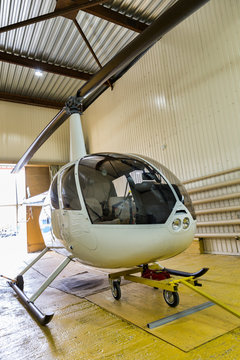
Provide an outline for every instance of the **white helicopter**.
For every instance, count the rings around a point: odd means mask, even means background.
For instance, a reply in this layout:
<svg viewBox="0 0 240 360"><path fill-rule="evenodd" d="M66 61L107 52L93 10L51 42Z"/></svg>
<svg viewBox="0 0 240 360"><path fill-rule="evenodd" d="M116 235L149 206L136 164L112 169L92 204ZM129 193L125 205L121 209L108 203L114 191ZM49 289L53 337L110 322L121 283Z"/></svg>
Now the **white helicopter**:
<svg viewBox="0 0 240 360"><path fill-rule="evenodd" d="M71 162L61 168L54 178L44 203L40 218L40 225L42 229L46 223L52 227L52 236L50 240L43 231L46 249L13 280L8 282L41 324L47 324L54 315L44 315L33 303L38 297L72 259L77 257L83 264L103 268L121 268L146 265L157 260L170 258L184 251L191 243L195 234L196 219L190 198L181 182L165 167L156 161L145 156L130 154L102 153L86 155L80 115L107 87L106 80L112 83L122 76L137 60L143 53L177 23L207 2L206 0L187 1L181 0L171 7L118 54L79 90L76 97L71 97L63 108L42 132L19 161L14 170L16 172L25 165L47 138L70 116L71 154ZM30 299L23 293L23 274L50 249L58 248L60 244L68 251L68 256ZM117 283L112 281L112 290L114 298L119 299ZM202 269L195 277L199 276L206 270ZM185 277L193 274L180 272ZM173 269L173 273L179 273Z"/></svg>
<svg viewBox="0 0 240 360"><path fill-rule="evenodd" d="M40 217L41 223L46 223L44 216L47 206L51 216L53 239L58 239L64 247L84 264L104 268L112 268L131 267L137 264L143 264L151 262L157 259L165 259L178 254L183 251L191 244L195 231L195 215L190 198L178 179L167 169L157 162L144 156L125 154L100 153L96 154L83 156L63 167L54 178ZM55 246L53 241L47 246Z"/></svg>

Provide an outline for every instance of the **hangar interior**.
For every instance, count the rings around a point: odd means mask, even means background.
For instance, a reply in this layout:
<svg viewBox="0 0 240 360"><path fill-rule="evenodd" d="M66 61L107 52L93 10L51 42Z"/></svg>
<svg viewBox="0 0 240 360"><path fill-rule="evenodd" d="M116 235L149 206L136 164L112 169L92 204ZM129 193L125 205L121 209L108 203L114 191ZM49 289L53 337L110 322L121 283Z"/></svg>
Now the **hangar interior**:
<svg viewBox="0 0 240 360"><path fill-rule="evenodd" d="M107 81L103 92L88 105L81 116L87 153L101 152L142 154L162 163L182 181L191 197L197 217L197 227L193 243L184 253L161 262L164 266L185 271L196 271L203 266L210 269L200 280L205 291L238 312L240 308L239 276L240 232L240 167L239 74L240 3L234 0L211 0L174 27L152 46L115 82ZM147 359L238 359L240 351L239 336L240 319L215 305L177 319L176 315L200 305L207 300L183 286L180 290L181 302L176 308L168 307L160 296L161 292L141 284L122 282L122 298L118 301L112 298L106 274L112 270L100 270L72 262L37 300L40 309L55 311L53 321L46 326L39 325L20 303L4 279L0 279L0 311L2 321L0 327L0 359L31 359ZM73 95L126 46L160 17L177 5L187 3L187 0L125 0L95 1L65 0L35 2L31 0L15 2L4 0L0 4L0 161L2 168L14 165L41 131L64 105L67 98ZM53 176L59 167L70 161L70 131L67 119L35 154L24 169L26 198L47 191ZM22 198L14 207L17 213L24 210L26 233L21 229L21 236L0 238L0 273L12 278L45 247L38 223L41 206L22 206ZM26 289L29 293L44 280L62 258L61 254L50 252L25 275ZM153 329L148 328L146 324L175 315L173 320ZM6 211L6 203L0 202L1 211ZM1 194L4 186L0 170ZM25 253L19 252L19 248L27 247Z"/></svg>

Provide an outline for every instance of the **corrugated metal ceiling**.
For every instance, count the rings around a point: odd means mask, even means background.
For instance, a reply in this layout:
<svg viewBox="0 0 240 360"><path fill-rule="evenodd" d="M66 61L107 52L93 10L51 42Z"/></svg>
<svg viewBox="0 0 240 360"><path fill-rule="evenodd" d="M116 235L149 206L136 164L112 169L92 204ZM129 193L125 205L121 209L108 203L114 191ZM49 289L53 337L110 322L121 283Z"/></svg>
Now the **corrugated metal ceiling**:
<svg viewBox="0 0 240 360"><path fill-rule="evenodd" d="M97 73L99 67L72 20L65 17L57 17L9 31L0 33L0 93L8 96L17 95L40 99L53 100L57 102L64 102L68 96L75 94L85 81L43 71L43 77L36 77L34 69L13 63L7 63L2 56L7 53L23 58L37 60L40 68L43 62L68 69L72 69L90 74ZM137 32L111 22L83 11L78 11L76 18L101 64L105 65L113 56L136 36ZM149 24L169 7L174 4L176 0L114 0L98 6L102 6L127 17L142 23ZM26 0L22 1L2 0L0 4L0 28L42 15L55 10L56 2L51 0L40 1Z"/></svg>

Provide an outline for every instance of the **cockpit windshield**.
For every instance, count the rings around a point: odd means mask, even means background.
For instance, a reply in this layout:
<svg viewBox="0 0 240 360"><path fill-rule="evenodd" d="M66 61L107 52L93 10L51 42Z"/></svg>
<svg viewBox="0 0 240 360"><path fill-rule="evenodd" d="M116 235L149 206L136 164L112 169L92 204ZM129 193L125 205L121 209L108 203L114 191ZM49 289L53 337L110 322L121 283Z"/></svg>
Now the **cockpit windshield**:
<svg viewBox="0 0 240 360"><path fill-rule="evenodd" d="M157 161L146 156L139 155L139 157L140 157L147 161L155 167L160 170L160 171L168 180L172 185L177 193L177 194L179 198L184 204L192 215L193 219L196 219L196 216L192 201L186 189L179 179L167 168L163 165Z"/></svg>
<svg viewBox="0 0 240 360"><path fill-rule="evenodd" d="M116 154L96 154L82 158L79 163L78 172L80 184L85 203L92 223L103 224L162 224L166 222L177 200L172 190L159 171L158 171L146 161L136 158L138 157ZM175 190L178 196L181 196L177 186Z"/></svg>

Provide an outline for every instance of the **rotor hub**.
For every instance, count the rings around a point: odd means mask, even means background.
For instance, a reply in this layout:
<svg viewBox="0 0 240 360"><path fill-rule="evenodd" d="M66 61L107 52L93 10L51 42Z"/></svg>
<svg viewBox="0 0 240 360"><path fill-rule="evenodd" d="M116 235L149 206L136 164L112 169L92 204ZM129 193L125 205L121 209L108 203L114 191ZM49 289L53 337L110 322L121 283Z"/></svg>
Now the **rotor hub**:
<svg viewBox="0 0 240 360"><path fill-rule="evenodd" d="M70 96L67 100L65 104L66 113L70 115L76 113L82 114L83 112L83 110L82 97L72 96Z"/></svg>

